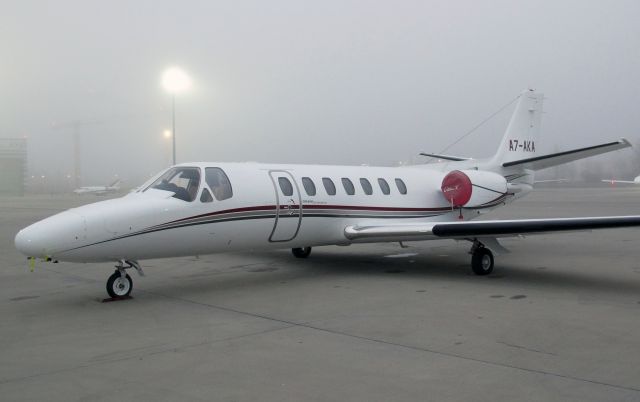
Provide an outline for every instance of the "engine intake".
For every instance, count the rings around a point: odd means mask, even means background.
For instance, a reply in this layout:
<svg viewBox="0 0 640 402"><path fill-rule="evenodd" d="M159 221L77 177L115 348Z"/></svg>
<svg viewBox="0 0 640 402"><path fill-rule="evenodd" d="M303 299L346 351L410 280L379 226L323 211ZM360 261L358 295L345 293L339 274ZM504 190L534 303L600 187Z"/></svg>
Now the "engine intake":
<svg viewBox="0 0 640 402"><path fill-rule="evenodd" d="M484 206L505 196L507 192L507 183L504 177L496 173L484 171L472 170L456 170L448 173L444 178L441 185L442 192L446 200L455 207L463 207L472 208Z"/></svg>

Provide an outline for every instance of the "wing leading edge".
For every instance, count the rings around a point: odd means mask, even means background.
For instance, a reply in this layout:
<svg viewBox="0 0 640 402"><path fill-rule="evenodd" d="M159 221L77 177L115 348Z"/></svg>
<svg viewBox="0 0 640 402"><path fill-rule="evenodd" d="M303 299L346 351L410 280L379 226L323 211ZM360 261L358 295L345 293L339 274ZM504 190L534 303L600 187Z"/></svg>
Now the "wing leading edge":
<svg viewBox="0 0 640 402"><path fill-rule="evenodd" d="M529 234L557 232L562 231L576 231L601 229L635 227L640 226L640 216L613 216L611 217L595 217L509 220L433 223L423 224L385 225L349 226L345 228L344 233L347 238L354 241L361 240L422 240L471 238L487 236L496 237L506 237Z"/></svg>

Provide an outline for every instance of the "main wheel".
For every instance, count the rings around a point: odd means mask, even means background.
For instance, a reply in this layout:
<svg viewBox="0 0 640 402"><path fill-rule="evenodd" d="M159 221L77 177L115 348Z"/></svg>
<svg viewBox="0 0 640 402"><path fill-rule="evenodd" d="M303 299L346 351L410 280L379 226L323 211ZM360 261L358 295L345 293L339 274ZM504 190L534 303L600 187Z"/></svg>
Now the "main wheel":
<svg viewBox="0 0 640 402"><path fill-rule="evenodd" d="M133 287L133 283L131 277L126 273L124 279L117 269L108 279L106 286L106 289L108 293L112 298L125 297L129 295Z"/></svg>
<svg viewBox="0 0 640 402"><path fill-rule="evenodd" d="M494 259L492 254L490 250L484 247L480 247L473 252L471 265L473 272L477 275L487 275L491 273L493 269L494 265Z"/></svg>
<svg viewBox="0 0 640 402"><path fill-rule="evenodd" d="M295 257L300 258L306 258L310 255L312 248L310 247L305 247L303 248L292 248L292 253Z"/></svg>

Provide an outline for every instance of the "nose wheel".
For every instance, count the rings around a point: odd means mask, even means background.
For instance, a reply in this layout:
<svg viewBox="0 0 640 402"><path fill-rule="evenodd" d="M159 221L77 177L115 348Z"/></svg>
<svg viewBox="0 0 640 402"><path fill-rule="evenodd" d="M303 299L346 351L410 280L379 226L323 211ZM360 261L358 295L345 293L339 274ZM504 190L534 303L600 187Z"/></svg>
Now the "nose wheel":
<svg viewBox="0 0 640 402"><path fill-rule="evenodd" d="M106 286L106 290L110 297L115 298L123 298L129 296L133 287L133 283L131 277L127 273L116 270L108 279Z"/></svg>
<svg viewBox="0 0 640 402"><path fill-rule="evenodd" d="M121 260L117 263L115 272L108 278L106 286L107 292L112 299L116 300L124 298L128 298L133 288L133 282L130 276L126 273L126 269L133 268L137 271L140 276L144 276L144 273L141 267L137 261Z"/></svg>

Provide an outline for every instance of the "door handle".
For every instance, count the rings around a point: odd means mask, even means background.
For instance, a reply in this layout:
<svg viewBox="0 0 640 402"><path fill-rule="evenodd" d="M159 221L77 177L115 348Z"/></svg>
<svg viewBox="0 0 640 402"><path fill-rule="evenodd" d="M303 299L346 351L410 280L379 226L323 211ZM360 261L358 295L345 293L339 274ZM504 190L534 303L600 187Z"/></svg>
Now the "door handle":
<svg viewBox="0 0 640 402"><path fill-rule="evenodd" d="M293 206L294 208L295 203L294 199L289 199L289 205L288 203L287 208L289 211L289 215L293 215L294 211Z"/></svg>

